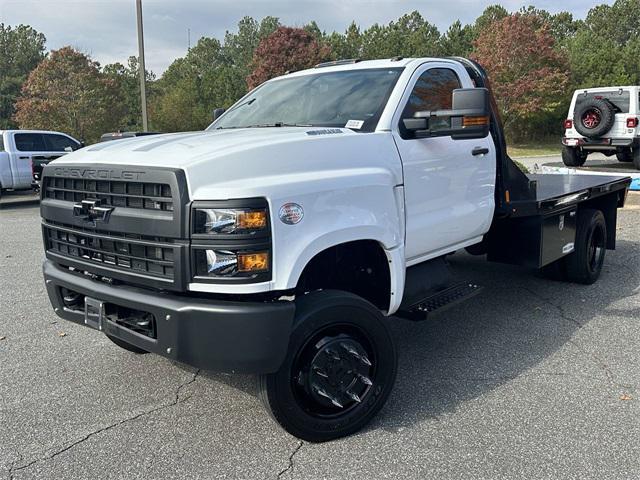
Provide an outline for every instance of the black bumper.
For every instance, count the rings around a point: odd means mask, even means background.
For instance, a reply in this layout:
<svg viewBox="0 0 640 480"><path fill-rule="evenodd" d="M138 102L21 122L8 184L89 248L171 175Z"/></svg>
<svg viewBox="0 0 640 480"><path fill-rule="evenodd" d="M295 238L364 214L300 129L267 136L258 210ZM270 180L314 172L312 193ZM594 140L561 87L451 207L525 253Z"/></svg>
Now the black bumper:
<svg viewBox="0 0 640 480"><path fill-rule="evenodd" d="M272 373L278 370L286 355L295 311L294 302L235 302L179 296L131 287L115 286L75 274L46 259L43 266L48 295L55 311L61 318L84 325L84 312L78 309L69 309L64 306L61 291L61 286L106 303L151 313L156 319L156 338L150 338L106 319L101 324L104 332L145 350L203 369L233 373Z"/></svg>

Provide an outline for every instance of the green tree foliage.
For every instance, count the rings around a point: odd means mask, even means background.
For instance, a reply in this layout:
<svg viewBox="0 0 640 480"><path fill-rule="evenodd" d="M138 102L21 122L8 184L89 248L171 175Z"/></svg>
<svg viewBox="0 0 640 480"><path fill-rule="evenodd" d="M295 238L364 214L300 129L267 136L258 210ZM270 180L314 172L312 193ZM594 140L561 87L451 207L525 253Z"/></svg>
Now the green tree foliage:
<svg viewBox="0 0 640 480"><path fill-rule="evenodd" d="M640 84L640 0L616 0L613 5L600 5L590 10L584 22L568 45L573 76L576 88L614 85Z"/></svg>
<svg viewBox="0 0 640 480"><path fill-rule="evenodd" d="M140 83L138 59L134 56L130 56L126 65L116 63L105 65L102 72L108 77L114 81L120 91L120 96L123 102L122 108L124 113L118 125L114 126L114 130L127 131L137 131L142 130ZM152 72L147 71L145 74L147 88L146 89L149 100L153 98L156 89L154 84L155 76Z"/></svg>
<svg viewBox="0 0 640 480"><path fill-rule="evenodd" d="M100 71L98 63L93 61L87 56L68 46L59 50L55 50L32 71L23 86L21 94L16 104L16 111L14 118L20 128L49 129L62 131L89 142L97 141L100 135L106 131L112 130L114 125L118 124L123 115L122 107L123 103L118 86L114 80Z"/></svg>
<svg viewBox="0 0 640 480"><path fill-rule="evenodd" d="M45 45L46 39L44 35L25 25L20 25L14 28L0 22L0 129L13 128L15 125L12 119L14 112L14 105L20 93L21 87L29 74L45 57Z"/></svg>
<svg viewBox="0 0 640 480"><path fill-rule="evenodd" d="M228 107L247 92L246 77L250 74L253 55L260 42L279 27L278 19L274 17L266 17L259 22L247 16L239 22L237 33L226 32L223 45L218 39L203 37L189 51L185 57L175 60L156 83L156 94L150 103L150 120L154 129L169 131L200 130L211 122L211 112L218 107Z"/></svg>
<svg viewBox="0 0 640 480"><path fill-rule="evenodd" d="M321 44L313 35L301 28L279 27L276 31L261 41L255 52L252 64L252 73L248 76L247 81L249 88L253 88L270 79L283 74L288 71L293 71L310 68L317 64L330 58L330 48L326 45Z"/></svg>

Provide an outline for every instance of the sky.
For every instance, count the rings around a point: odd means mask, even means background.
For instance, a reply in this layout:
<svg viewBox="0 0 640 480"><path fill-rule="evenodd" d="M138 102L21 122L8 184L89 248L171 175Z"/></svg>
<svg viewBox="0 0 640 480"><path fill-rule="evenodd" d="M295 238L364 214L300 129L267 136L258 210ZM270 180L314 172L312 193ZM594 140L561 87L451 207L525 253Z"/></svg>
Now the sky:
<svg viewBox="0 0 640 480"><path fill-rule="evenodd" d="M375 23L384 24L416 9L429 21L437 26L441 32L458 19L464 23L472 23L488 5L500 3L511 12L530 4L554 13L563 10L571 12L577 18L584 18L591 7L603 3L612 3L612 0L533 0L527 1L511 0L245 0L143 0L146 68L159 76L174 59L185 55L188 48L189 30L192 46L202 35L222 39L226 30L235 31L238 20L247 14L258 20L268 15L279 17L282 23L291 26L302 26L312 20L316 21L322 30L343 32L354 19L363 29ZM137 54L135 0L0 0L0 22L11 25L28 24L47 36L47 49L56 49L68 44L88 54L103 65L118 61L125 64L128 57Z"/></svg>

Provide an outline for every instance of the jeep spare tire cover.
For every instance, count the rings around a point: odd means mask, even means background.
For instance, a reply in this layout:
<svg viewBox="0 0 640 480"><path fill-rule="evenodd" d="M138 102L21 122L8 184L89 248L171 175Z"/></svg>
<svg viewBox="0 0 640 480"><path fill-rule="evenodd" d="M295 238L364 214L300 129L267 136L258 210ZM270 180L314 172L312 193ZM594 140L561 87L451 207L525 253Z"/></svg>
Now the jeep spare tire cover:
<svg viewBox="0 0 640 480"><path fill-rule="evenodd" d="M608 101L604 99L593 98L584 100L580 105L576 107L573 120L575 129L582 135L589 138L598 138L610 131L614 123L615 117L615 107Z"/></svg>

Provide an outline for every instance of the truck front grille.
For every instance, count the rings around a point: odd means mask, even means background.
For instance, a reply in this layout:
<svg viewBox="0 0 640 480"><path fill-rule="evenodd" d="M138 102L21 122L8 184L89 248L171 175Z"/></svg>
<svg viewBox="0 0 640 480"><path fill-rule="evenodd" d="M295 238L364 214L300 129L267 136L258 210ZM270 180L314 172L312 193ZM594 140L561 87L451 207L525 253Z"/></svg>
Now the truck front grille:
<svg viewBox="0 0 640 480"><path fill-rule="evenodd" d="M99 233L93 233L71 226L64 225L44 224L44 232L47 251L91 264L162 279L173 280L174 276L175 247L169 239L145 237L138 235L117 236Z"/></svg>
<svg viewBox="0 0 640 480"><path fill-rule="evenodd" d="M55 176L55 177L44 177L43 197L52 199L78 203L85 199L100 199L105 206L168 211L173 211L174 207L171 189L170 185L162 183L142 182L111 180L102 180L79 178L74 178Z"/></svg>

